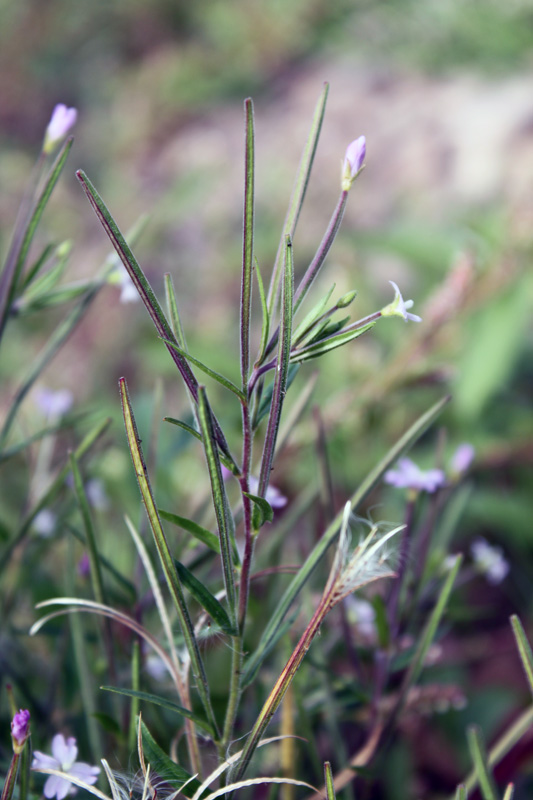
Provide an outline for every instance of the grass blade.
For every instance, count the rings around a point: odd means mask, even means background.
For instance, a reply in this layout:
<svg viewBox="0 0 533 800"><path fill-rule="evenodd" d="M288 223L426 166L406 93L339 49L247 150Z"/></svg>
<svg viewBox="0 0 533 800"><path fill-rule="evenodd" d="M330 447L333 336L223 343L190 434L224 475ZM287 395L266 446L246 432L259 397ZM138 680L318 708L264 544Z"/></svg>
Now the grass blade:
<svg viewBox="0 0 533 800"><path fill-rule="evenodd" d="M138 483L165 576L178 616L181 628L191 660L191 667L195 677L199 694L210 722L215 730L217 729L209 694L208 682L190 617L181 586L155 504L150 485L142 452L125 379L119 381L123 412L129 446Z"/></svg>
<svg viewBox="0 0 533 800"><path fill-rule="evenodd" d="M62 147L46 179L40 194L36 200L26 225L21 228L20 232L16 232L14 240L7 257L0 281L0 339L3 332L16 291L18 282L34 235L48 201L62 171L74 140L70 136Z"/></svg>
<svg viewBox="0 0 533 800"><path fill-rule="evenodd" d="M8 566L11 554L14 550L26 536L37 514L50 503L59 492L63 489L65 481L70 470L70 466L68 462L58 474L49 487L22 522L21 526L17 533L8 544L2 553L0 559L0 574ZM74 452L75 458L80 461L99 439L110 424L111 420L106 419L93 428L84 438L78 447Z"/></svg>
<svg viewBox="0 0 533 800"><path fill-rule="evenodd" d="M151 768L151 772L154 773L175 789L181 789L183 794L188 797L191 797L200 785L200 782L182 767L169 758L153 738L145 724L141 720L142 744L145 758Z"/></svg>
<svg viewBox="0 0 533 800"><path fill-rule="evenodd" d="M243 682L246 686L251 682L266 653L270 648L280 626L292 604L329 547L338 536L343 518L343 513L341 510L326 530L285 592L265 629L260 642L253 654L245 664ZM352 508L354 512L381 479L383 475L398 458L414 444L438 416L451 398L446 396L435 404L414 423L365 478L351 497Z"/></svg>
<svg viewBox="0 0 533 800"><path fill-rule="evenodd" d="M519 652L529 685L531 691L533 694L533 654L521 622L517 615L513 615L511 618L511 623Z"/></svg>
<svg viewBox="0 0 533 800"><path fill-rule="evenodd" d="M329 84L325 83L316 105L310 131L302 155L283 227L268 294L268 308L270 316L274 314L280 283L282 278L287 236L293 238L305 196L311 172L321 130L329 89Z"/></svg>
<svg viewBox="0 0 533 800"><path fill-rule="evenodd" d="M165 291L167 307L167 311L175 338L179 346L183 351L187 351L186 341L180 318L172 277L168 272L164 275L165 285Z"/></svg>
<svg viewBox="0 0 533 800"><path fill-rule="evenodd" d="M254 192L255 158L253 101L249 97L245 102L245 126L246 130L245 143L245 183L243 221L243 245L242 268L240 313L241 374L243 400L247 389L249 368L250 322L252 287L253 253L254 223Z"/></svg>
<svg viewBox="0 0 533 800"><path fill-rule="evenodd" d="M495 783L489 768L487 755L480 729L476 726L471 726L467 732L468 745L479 783L481 792L484 800L498 800L498 795Z"/></svg>

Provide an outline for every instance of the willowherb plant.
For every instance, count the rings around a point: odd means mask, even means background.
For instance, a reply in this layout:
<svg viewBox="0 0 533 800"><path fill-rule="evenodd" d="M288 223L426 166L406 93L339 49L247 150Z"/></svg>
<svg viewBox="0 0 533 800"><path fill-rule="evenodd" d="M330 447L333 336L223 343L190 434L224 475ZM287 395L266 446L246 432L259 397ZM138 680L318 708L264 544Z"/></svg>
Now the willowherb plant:
<svg viewBox="0 0 533 800"><path fill-rule="evenodd" d="M28 441L7 447L19 405L50 358L77 323L94 296L109 280L116 282L119 259L143 302L180 376L192 408L192 423L168 417L165 421L182 429L203 449L211 509L199 521L158 507L150 479L125 378L118 381L129 450L152 537L150 544L127 516L126 522L158 614L162 637L145 623L140 593L131 580L124 581L133 594L133 614L112 606L104 577L112 568L99 551L88 490L79 465L106 425L99 424L80 444L48 489L39 495L4 550L4 565L23 542L36 518L62 488L69 473L81 520L94 600L66 597L40 602L39 608L60 607L33 625L33 635L47 622L66 611L87 611L104 617L102 633L110 673L117 683L111 620L133 632L131 688L118 685L102 687L131 699L130 748L136 743L142 778L128 796L212 798L264 782L313 787L288 774L270 778L245 777L257 748L279 740L263 738L273 717L290 692L294 678L328 614L354 592L380 579L389 579L372 598L377 621L375 662L371 674L370 720L366 743L335 776L326 763L324 793L330 798L383 751L405 705L416 702L413 691L446 608L461 561L460 557L437 569L427 558L436 505L431 506L419 539L418 560L411 570L414 512L421 493L430 493L432 504L451 494L473 455L465 450L454 461L447 477L442 468L424 472L405 457L394 470L393 465L431 425L450 398L445 397L418 418L359 485L312 546L266 620L250 614L251 581L262 528L273 521L277 499L269 482L281 439L280 428L285 401L302 364L348 344L391 315L421 323L393 281L394 298L388 305L357 321L335 317L355 300L355 291L332 301L333 288L297 321L296 317L324 263L339 229L350 193L364 166L367 142L362 135L349 144L342 162L340 195L325 233L301 280L295 282L293 239L314 160L328 93L326 85L319 99L295 184L267 290L254 251L254 121L252 100L245 101L245 176L240 314L239 383L235 383L188 352L172 276L165 275L166 311L161 305L127 241L95 187L82 170L76 174L115 251L95 280L76 287L55 289L71 250L65 245L45 253L28 269L27 258L33 232L65 161L71 141L64 145L40 194L35 183L19 221L0 283L0 333L11 316L68 300L78 302L60 337L55 339L17 393L0 437L3 458L28 446ZM337 542L333 562L308 623L268 695L256 713L242 695L257 679L265 662L294 621L290 614L317 567L326 563L328 549ZM77 741L56 733L51 757L37 751L33 769L49 775L44 795L62 799L74 784L108 800L95 785L98 768L77 761ZM351 541L352 515L382 479L407 491L406 516L402 525L371 524L369 532ZM139 713L140 701L155 704L183 719L187 757L170 758L155 740ZM240 405L242 436L238 448L224 430L223 413L214 410L197 373L203 373L229 391ZM213 700L212 667L202 642L210 625L231 649L224 708ZM171 682L178 700L141 691L141 647L155 652ZM407 618L428 617L399 684L386 704L383 695L401 653ZM41 157L47 157L65 136L76 117L74 110L58 106L47 129ZM26 748L28 713L21 711L14 719L14 761L2 800L12 797L19 755ZM163 523L179 527L195 543L193 560L174 552ZM478 734L473 731L469 740L479 782L491 790L491 779ZM251 355L252 288L256 282L262 318L259 352ZM101 752L98 733L89 721L95 711L85 691L84 706L92 752ZM516 621L515 632L530 684L533 661L523 632ZM121 783L102 759L114 800L126 796ZM228 475L236 477L241 497L231 504L226 483ZM216 559L220 569L215 577L197 568ZM163 575L173 606L168 609L159 572ZM309 396L306 388L295 408L301 414ZM428 574L430 591L421 598L419 589ZM42 435L55 434L60 416ZM208 771L215 750L219 766ZM399 548L388 544L401 531ZM467 796L460 786L457 797Z"/></svg>

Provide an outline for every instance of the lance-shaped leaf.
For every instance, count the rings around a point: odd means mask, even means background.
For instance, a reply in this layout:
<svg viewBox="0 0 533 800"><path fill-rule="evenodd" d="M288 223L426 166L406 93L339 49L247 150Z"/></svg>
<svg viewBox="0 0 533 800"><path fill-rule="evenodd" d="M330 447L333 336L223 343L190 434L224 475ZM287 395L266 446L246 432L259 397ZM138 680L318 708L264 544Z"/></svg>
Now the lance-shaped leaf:
<svg viewBox="0 0 533 800"><path fill-rule="evenodd" d="M270 327L270 318L263 280L259 268L257 260L255 258L255 271L258 287L262 311L262 325L259 362L267 346Z"/></svg>
<svg viewBox="0 0 533 800"><path fill-rule="evenodd" d="M238 632L231 623L227 613L221 604L204 585L195 576L186 566L175 559L174 563L179 576L182 583L190 592L219 627L226 633L231 636L236 636Z"/></svg>
<svg viewBox="0 0 533 800"><path fill-rule="evenodd" d="M159 335L167 344L167 348L179 371L191 395L197 404L198 398L198 383L186 359L170 346L168 342L178 344L171 327L167 320L154 292L129 246L104 202L91 182L83 171L79 170L76 174L88 199L117 253L129 274L138 291ZM218 444L229 457L228 445L216 419L214 425Z"/></svg>
<svg viewBox="0 0 533 800"><path fill-rule="evenodd" d="M142 452L125 379L119 381L123 412L129 447L138 483L165 576L178 616L181 628L191 660L191 667L196 678L198 691L209 721L215 731L217 728L209 694L207 678L181 585L160 520L154 500Z"/></svg>
<svg viewBox="0 0 533 800"><path fill-rule="evenodd" d="M242 391L246 393L249 369L249 341L252 286L253 252L254 222L254 176L255 172L254 127L253 102L249 97L245 102L245 125L246 129L245 146L245 180L243 226L243 244L242 267L240 311L241 378L242 382Z"/></svg>
<svg viewBox="0 0 533 800"><path fill-rule="evenodd" d="M185 530L193 535L199 541L206 545L212 550L220 555L220 543L218 538L215 534L201 526L197 523L187 518L159 509L160 516L165 520Z"/></svg>
<svg viewBox="0 0 533 800"><path fill-rule="evenodd" d="M10 308L14 298L22 270L34 235L47 203L63 169L73 141L71 136L62 147L29 214L26 220L22 217L20 227L17 227L0 279L0 339L2 334Z"/></svg>
<svg viewBox="0 0 533 800"><path fill-rule="evenodd" d="M235 580L232 554L234 547L235 539L234 520L229 505L221 470L221 465L214 436L213 419L204 386L199 388L199 420L202 433L204 448L210 479L214 510L216 516L219 534L221 557L223 570L224 582L232 626L235 628L237 619Z"/></svg>
<svg viewBox="0 0 533 800"><path fill-rule="evenodd" d="M292 351L291 356L291 363L299 363L321 356L330 351L349 342L363 334L374 326L377 322L373 321L358 329L347 331L342 331L338 333L326 335L326 337L306 346Z"/></svg>
<svg viewBox="0 0 533 800"><path fill-rule="evenodd" d="M120 687L106 686L100 686L101 690L112 692L158 705L185 718L192 720L197 726L213 737L213 731L207 722L197 714L186 708L178 704L174 703L163 697L149 693L132 689L125 689Z"/></svg>
<svg viewBox="0 0 533 800"><path fill-rule="evenodd" d="M0 574L8 566L11 554L28 533L35 518L40 511L48 506L64 486L65 481L71 467L68 462L59 472L48 488L24 519L19 529L1 554L0 559ZM106 419L95 426L84 438L74 452L76 460L82 459L101 437L110 424L111 420Z"/></svg>
<svg viewBox="0 0 533 800"><path fill-rule="evenodd" d="M264 498L247 492L243 492L243 495L249 498L254 503L253 520L253 529L257 531L267 522L272 522L274 515L273 509L269 502Z"/></svg>
<svg viewBox="0 0 533 800"><path fill-rule="evenodd" d="M189 773L182 767L171 759L161 748L153 738L143 721L140 722L142 739L142 745L145 759L151 767L151 773L155 773L158 777L176 789L181 789L181 792L187 797L192 797L195 792L200 786L200 782Z"/></svg>
<svg viewBox="0 0 533 800"><path fill-rule="evenodd" d="M335 288L335 284L333 284L325 296L321 298L315 306L309 311L293 333L293 346L295 345L308 334L327 309L328 304Z"/></svg>
<svg viewBox="0 0 533 800"><path fill-rule="evenodd" d="M513 615L511 618L511 622L520 656L531 692L533 693L533 654L521 622L517 615Z"/></svg>
<svg viewBox="0 0 533 800"><path fill-rule="evenodd" d="M177 342L183 351L187 351L186 342L180 316L172 278L170 274L166 273L164 277L165 281L165 290L167 309L173 331Z"/></svg>
<svg viewBox="0 0 533 800"><path fill-rule="evenodd" d="M488 758L480 729L475 726L471 726L467 732L468 745L479 783L482 795L485 800L498 800L498 794L496 786L488 764Z"/></svg>
<svg viewBox="0 0 533 800"><path fill-rule="evenodd" d="M309 135L304 147L282 231L268 295L268 306L270 315L272 316L277 300L280 282L282 281L287 236L293 238L306 192L313 164L323 121L329 88L329 84L325 83L316 106Z"/></svg>
<svg viewBox="0 0 533 800"><path fill-rule="evenodd" d="M236 395L241 401L244 401L245 395L234 383L219 373L209 367L173 342L165 341L166 344L196 366L203 372Z"/></svg>
<svg viewBox="0 0 533 800"><path fill-rule="evenodd" d="M292 241L287 235L286 244L284 277L282 289L282 316L280 328L280 336L270 411L262 456L257 495L264 497L269 483L282 409L286 393L290 356L290 350L292 331L293 280L294 274Z"/></svg>
<svg viewBox="0 0 533 800"><path fill-rule="evenodd" d="M248 685L253 679L266 653L272 646L273 642L279 635L280 626L291 605L330 546L339 534L344 513L340 511L328 527L283 595L266 628L256 649L245 665L243 680L244 685ZM354 512L380 480L384 474L399 457L413 445L438 416L451 397L448 396L439 401L418 419L369 473L351 497L352 508Z"/></svg>

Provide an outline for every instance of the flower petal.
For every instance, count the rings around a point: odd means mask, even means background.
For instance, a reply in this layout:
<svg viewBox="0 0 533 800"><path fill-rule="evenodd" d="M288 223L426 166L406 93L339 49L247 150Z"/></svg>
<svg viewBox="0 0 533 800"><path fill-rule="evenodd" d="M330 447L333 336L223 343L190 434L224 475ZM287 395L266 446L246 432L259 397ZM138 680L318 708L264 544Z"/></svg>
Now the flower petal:
<svg viewBox="0 0 533 800"><path fill-rule="evenodd" d="M68 793L71 787L71 782L64 778L54 775L50 775L47 780L44 787L44 796L50 799L55 797L59 800L64 800Z"/></svg>
<svg viewBox="0 0 533 800"><path fill-rule="evenodd" d="M61 765L61 767L64 771L68 771L77 758L78 750L76 743L76 739L73 737L69 737L67 741L63 735L64 734L56 734L52 741L52 752L54 756Z"/></svg>
<svg viewBox="0 0 533 800"><path fill-rule="evenodd" d="M96 766L92 766L83 762L75 762L69 770L69 775L78 779L90 785L95 783L100 772L100 768Z"/></svg>
<svg viewBox="0 0 533 800"><path fill-rule="evenodd" d="M55 769L60 769L61 765L56 759L50 756L39 751L34 751L33 755L34 757L32 764L32 767L38 768Z"/></svg>

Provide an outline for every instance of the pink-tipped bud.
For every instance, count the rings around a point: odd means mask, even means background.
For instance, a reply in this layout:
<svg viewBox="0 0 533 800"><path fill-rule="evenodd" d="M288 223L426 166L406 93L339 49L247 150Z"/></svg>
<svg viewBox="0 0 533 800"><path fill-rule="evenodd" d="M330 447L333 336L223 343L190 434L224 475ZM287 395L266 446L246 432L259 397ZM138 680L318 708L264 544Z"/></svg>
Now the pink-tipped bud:
<svg viewBox="0 0 533 800"><path fill-rule="evenodd" d="M344 192L350 189L353 182L360 172L362 168L366 153L366 140L365 136L360 136L349 145L346 151L343 164L342 177L342 188Z"/></svg>
<svg viewBox="0 0 533 800"><path fill-rule="evenodd" d="M19 753L21 752L30 733L29 727L30 715L30 711L21 709L18 713L15 714L11 723L11 732L14 752Z"/></svg>
<svg viewBox="0 0 533 800"><path fill-rule="evenodd" d="M57 144L62 141L74 125L77 118L77 110L74 108L69 108L63 104L57 104L54 109L49 123L46 130L44 139L43 150L46 154L50 153Z"/></svg>

